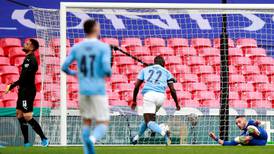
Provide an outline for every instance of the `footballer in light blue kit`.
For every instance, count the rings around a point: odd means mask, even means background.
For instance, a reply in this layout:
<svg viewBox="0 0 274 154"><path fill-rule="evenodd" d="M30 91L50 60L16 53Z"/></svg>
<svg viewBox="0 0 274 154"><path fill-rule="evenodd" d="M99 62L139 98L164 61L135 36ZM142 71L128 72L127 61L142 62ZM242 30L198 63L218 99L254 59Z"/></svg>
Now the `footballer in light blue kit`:
<svg viewBox="0 0 274 154"><path fill-rule="evenodd" d="M87 20L84 24L84 30L86 34L86 39L79 43L73 46L69 55L66 59L62 67L62 70L69 75L77 76L79 81L80 97L80 112L83 119L83 125L82 136L84 144L84 154L95 154L94 144L99 140L105 135L108 128L109 120L109 112L108 99L106 93L105 81L105 77L110 77L112 72L111 69L111 51L110 46L102 42L97 39L100 33L100 27L99 23L94 20ZM69 65L75 61L77 62L78 72L69 69ZM90 134L92 121L93 119L96 120L96 125L94 129L92 134Z"/></svg>
<svg viewBox="0 0 274 154"><path fill-rule="evenodd" d="M260 126L260 121L248 120L244 117L246 116L237 116L235 119L237 125L239 129L243 131L240 136L235 137L234 140L230 141L224 141L220 139L212 132L210 132L209 136L214 140L220 144L224 146L234 146L240 144L240 145L257 146L263 146L267 144L268 135L266 131L263 127Z"/></svg>
<svg viewBox="0 0 274 154"><path fill-rule="evenodd" d="M136 82L133 94L133 102L131 108L134 110L136 106L138 92L140 87L143 82L145 83L142 91L143 99L143 106L144 122L140 124L139 132L132 140L132 144L137 144L139 137L142 136L147 128L151 129L152 131L160 134L165 137L165 142L168 146L171 142L170 137L170 133L167 127L160 127L155 121L155 117L156 113L160 108L166 99L166 88L169 87L172 96L176 105L177 110L181 110L177 98L176 91L174 87L173 83L176 82L172 75L168 70L164 68L165 64L164 58L160 56L156 56L154 60L154 64L145 68L141 70L138 76L137 82Z"/></svg>

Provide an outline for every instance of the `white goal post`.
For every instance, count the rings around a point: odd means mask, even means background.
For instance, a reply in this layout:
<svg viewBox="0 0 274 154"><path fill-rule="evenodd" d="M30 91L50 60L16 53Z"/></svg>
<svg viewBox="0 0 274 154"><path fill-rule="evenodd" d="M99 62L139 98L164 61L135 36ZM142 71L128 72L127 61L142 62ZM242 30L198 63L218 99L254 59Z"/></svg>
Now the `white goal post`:
<svg viewBox="0 0 274 154"><path fill-rule="evenodd" d="M179 10L181 9L186 11L184 12L197 12L197 10L201 10L201 12L206 9L205 14L210 14L211 12L221 14L225 13L227 14L242 13L242 11L249 13L253 11L256 13L260 13L273 15L273 23L274 21L274 4L185 4L163 3L108 3L86 2L61 2L60 5L60 50L60 66L62 65L67 55L67 37L68 39L67 32L68 28L67 26L68 22L67 18L67 14L69 11L76 10L85 12L85 10L92 9L137 9L151 10L155 9L166 10L164 9L170 10L175 9ZM67 137L68 139L67 120L68 113L67 106L67 79L66 74L60 71L60 131L60 145L64 146L68 144ZM124 12L120 12L120 16L121 14ZM218 35L214 37L219 37ZM148 14L150 13L148 10ZM272 121L273 123L273 116Z"/></svg>

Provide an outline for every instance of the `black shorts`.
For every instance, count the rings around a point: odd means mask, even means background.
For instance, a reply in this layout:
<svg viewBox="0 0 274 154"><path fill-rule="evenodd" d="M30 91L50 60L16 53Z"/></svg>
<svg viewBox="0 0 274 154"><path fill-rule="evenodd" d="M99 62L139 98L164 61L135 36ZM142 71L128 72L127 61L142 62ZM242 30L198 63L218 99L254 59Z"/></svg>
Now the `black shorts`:
<svg viewBox="0 0 274 154"><path fill-rule="evenodd" d="M16 109L18 109L24 112L24 113L33 112L33 104L35 99L36 93L36 89L34 88L23 88L19 89L18 93L18 97Z"/></svg>

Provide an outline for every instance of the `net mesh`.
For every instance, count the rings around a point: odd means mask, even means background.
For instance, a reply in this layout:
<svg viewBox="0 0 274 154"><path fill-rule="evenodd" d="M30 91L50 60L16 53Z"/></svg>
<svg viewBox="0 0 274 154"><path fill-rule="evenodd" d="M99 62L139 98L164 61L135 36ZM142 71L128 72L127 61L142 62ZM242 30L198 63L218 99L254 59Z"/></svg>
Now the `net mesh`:
<svg viewBox="0 0 274 154"><path fill-rule="evenodd" d="M41 114L41 123L52 144L60 144L60 93L60 45L59 41L60 35L60 20L67 20L67 52L76 43L80 41L85 37L82 27L83 22L87 19L96 19L101 25L101 40L106 43L120 46L122 49L148 63L152 63L155 55L162 55L165 59L167 68L175 77L178 81L175 86L181 107L180 111L175 111L175 104L171 98L169 90L167 90L167 99L157 114L157 121L171 127L172 144L215 144L208 136L208 131L214 131L218 135L220 126L219 117L221 81L220 70L220 37L222 29L222 14L227 13L227 24L229 53L228 57L229 69L229 140L240 134L239 129L235 126L234 119L236 115L245 115L249 118L263 121L263 126L267 128L270 136L274 125L273 108L274 84L274 63L272 58L274 38L272 17L274 10L212 10L206 9L202 10L186 9L100 9L90 8L68 9L67 19L60 19L59 10L53 10L37 8L32 8L37 28L37 37L46 39L46 47L41 51L42 87L43 100L40 108L50 108L51 112ZM131 111L127 101L131 99L134 86L138 72L143 68L141 64L117 51L113 51L114 56L113 75L107 83L107 89L110 101L111 111L111 122L109 130L106 136L99 144L129 144L131 136L137 134L139 125L142 120L142 97L139 93L137 112ZM78 109L78 87L77 82L74 78L68 77L67 82L67 95L68 117L67 121L68 135L68 144L81 144L81 120ZM162 137L148 130L140 140L139 144L160 144L164 142ZM75 63L72 68L76 70ZM268 140L273 142L273 137Z"/></svg>

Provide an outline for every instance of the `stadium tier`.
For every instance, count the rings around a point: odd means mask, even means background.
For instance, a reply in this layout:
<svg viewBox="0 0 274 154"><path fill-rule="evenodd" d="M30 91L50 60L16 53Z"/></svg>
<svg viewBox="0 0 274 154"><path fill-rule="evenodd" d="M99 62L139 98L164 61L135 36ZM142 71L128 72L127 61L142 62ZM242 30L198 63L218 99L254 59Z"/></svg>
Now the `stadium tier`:
<svg viewBox="0 0 274 154"><path fill-rule="evenodd" d="M147 38L143 39L135 37L130 38L102 38L101 40L109 44L121 45L127 52L138 57L148 63L152 63L153 56L160 55L165 57L167 69L171 71L176 77L179 82L175 84L182 107L193 107L198 108L203 107L218 108L220 89L220 50L218 45L221 39L195 38L190 39L180 38L171 38L167 39L161 38ZM272 57L267 55L267 50L258 46L256 39L240 38L236 40L229 39L229 74L230 93L229 102L233 108L274 108L274 61ZM109 81L107 86L111 106L128 106L127 100L131 99L135 81L138 73L142 66L129 57L118 52L114 52L114 58L113 75ZM19 75L21 66L24 56L21 46L21 40L17 38L0 38L0 65L1 87L16 80ZM47 74L43 102L42 106L54 108L58 106L60 99L58 94L58 90L54 90L50 87L59 87L59 81L55 79L60 74L59 65L54 66L52 62L48 61L50 65L46 67ZM68 108L76 109L79 107L78 102L78 89L77 80L72 77L68 77L67 81L68 87ZM50 39L50 47L45 49L45 40L40 38L39 41L41 46L40 50L47 50L38 54L48 57L53 61L58 61L59 50L53 50L60 46L59 38ZM15 107L15 93L2 96L0 107ZM37 75L36 81L37 89L41 91L41 69ZM164 106L167 107L174 104L168 90L168 99ZM41 94L38 94L35 100L34 107L40 107ZM74 43L78 42L84 38L75 38ZM67 47L74 45L67 40ZM138 106L143 105L140 96Z"/></svg>

